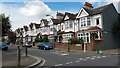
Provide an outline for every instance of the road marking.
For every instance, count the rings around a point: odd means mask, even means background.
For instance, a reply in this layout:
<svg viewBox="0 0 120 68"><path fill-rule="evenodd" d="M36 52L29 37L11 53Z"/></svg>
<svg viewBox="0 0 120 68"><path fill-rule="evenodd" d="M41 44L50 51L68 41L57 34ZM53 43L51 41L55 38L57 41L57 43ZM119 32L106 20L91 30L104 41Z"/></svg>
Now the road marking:
<svg viewBox="0 0 120 68"><path fill-rule="evenodd" d="M59 54L56 52L51 52L51 53L55 54Z"/></svg>
<svg viewBox="0 0 120 68"><path fill-rule="evenodd" d="M74 62L68 62L65 64L70 64Z"/></svg>
<svg viewBox="0 0 120 68"><path fill-rule="evenodd" d="M81 62L79 61L74 61L77 62Z"/></svg>
<svg viewBox="0 0 120 68"><path fill-rule="evenodd" d="M99 56L97 57L95 58L102 58Z"/></svg>
<svg viewBox="0 0 120 68"><path fill-rule="evenodd" d="M84 62L86 59L83 59Z"/></svg>
<svg viewBox="0 0 120 68"><path fill-rule="evenodd" d="M42 59L42 63L39 65L42 66L46 63L44 62L46 62L45 59L41 58Z"/></svg>
<svg viewBox="0 0 120 68"><path fill-rule="evenodd" d="M95 58L97 56L92 56Z"/></svg>
<svg viewBox="0 0 120 68"><path fill-rule="evenodd" d="M81 61L83 58L80 58Z"/></svg>
<svg viewBox="0 0 120 68"><path fill-rule="evenodd" d="M102 56L103 58L107 56Z"/></svg>
<svg viewBox="0 0 120 68"><path fill-rule="evenodd" d="M70 55L68 54L60 54L63 56Z"/></svg>
<svg viewBox="0 0 120 68"><path fill-rule="evenodd" d="M58 65L53 65L56 66L62 66L64 64L56 64Z"/></svg>
<svg viewBox="0 0 120 68"><path fill-rule="evenodd" d="M86 59L90 58L91 57L86 57Z"/></svg>
<svg viewBox="0 0 120 68"><path fill-rule="evenodd" d="M95 59L96 58L91 58L91 60Z"/></svg>

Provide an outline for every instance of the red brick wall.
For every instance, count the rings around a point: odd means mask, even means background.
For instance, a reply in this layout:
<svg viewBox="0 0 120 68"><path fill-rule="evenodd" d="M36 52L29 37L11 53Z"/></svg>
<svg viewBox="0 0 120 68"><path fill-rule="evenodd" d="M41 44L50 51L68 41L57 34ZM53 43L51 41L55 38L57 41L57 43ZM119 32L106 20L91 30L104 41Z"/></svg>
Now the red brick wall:
<svg viewBox="0 0 120 68"><path fill-rule="evenodd" d="M68 49L68 43L56 43L55 47L60 49L60 48L64 49ZM70 44L70 49L75 50L82 50L82 46L76 46L76 44L72 44L71 46Z"/></svg>

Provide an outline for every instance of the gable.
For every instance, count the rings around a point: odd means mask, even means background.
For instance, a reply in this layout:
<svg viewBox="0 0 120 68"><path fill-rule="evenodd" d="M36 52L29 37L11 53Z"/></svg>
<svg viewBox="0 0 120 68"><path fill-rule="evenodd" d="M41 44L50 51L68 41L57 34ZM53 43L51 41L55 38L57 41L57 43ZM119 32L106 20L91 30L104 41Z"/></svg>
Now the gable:
<svg viewBox="0 0 120 68"><path fill-rule="evenodd" d="M48 25L52 25L53 23L53 22L50 18Z"/></svg>
<svg viewBox="0 0 120 68"><path fill-rule="evenodd" d="M64 19L65 20L69 19L68 15L66 15Z"/></svg>
<svg viewBox="0 0 120 68"><path fill-rule="evenodd" d="M88 16L89 15L82 7L76 18L85 17L83 16Z"/></svg>
<svg viewBox="0 0 120 68"><path fill-rule="evenodd" d="M41 27L44 26L43 20L41 23Z"/></svg>

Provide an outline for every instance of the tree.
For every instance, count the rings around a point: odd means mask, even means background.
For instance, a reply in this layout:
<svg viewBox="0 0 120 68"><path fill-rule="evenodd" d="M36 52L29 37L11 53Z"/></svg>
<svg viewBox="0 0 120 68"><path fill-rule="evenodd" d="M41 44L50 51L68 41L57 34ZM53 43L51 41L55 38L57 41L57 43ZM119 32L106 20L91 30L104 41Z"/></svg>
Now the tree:
<svg viewBox="0 0 120 68"><path fill-rule="evenodd" d="M16 33L11 31L9 31L8 34L8 42L11 43L15 43L16 41Z"/></svg>
<svg viewBox="0 0 120 68"><path fill-rule="evenodd" d="M6 36L8 31L10 31L11 26L9 16L5 16L5 14L0 14L0 20L1 18L2 22L0 22L1 25L2 23L2 36Z"/></svg>

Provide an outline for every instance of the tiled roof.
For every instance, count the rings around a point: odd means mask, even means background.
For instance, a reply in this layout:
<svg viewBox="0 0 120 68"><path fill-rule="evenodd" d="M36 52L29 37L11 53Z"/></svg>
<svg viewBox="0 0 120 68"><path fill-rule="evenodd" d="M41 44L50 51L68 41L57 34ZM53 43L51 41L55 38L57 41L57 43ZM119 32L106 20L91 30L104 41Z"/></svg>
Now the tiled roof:
<svg viewBox="0 0 120 68"><path fill-rule="evenodd" d="M41 22L43 22L45 26L48 26L49 21L48 23L47 19L42 19Z"/></svg>
<svg viewBox="0 0 120 68"><path fill-rule="evenodd" d="M66 12L64 16L64 19L66 15L70 18L68 19L73 19L74 20L76 18L77 14L70 13Z"/></svg>
<svg viewBox="0 0 120 68"><path fill-rule="evenodd" d="M93 15L100 13L102 13L105 9L111 5L113 5L112 2L111 4L105 5L97 8L91 9L90 9L83 7L88 14Z"/></svg>
<svg viewBox="0 0 120 68"><path fill-rule="evenodd" d="M28 31L28 26L23 26L24 30L27 31Z"/></svg>
<svg viewBox="0 0 120 68"><path fill-rule="evenodd" d="M56 25L61 23L63 21L61 20L55 19L51 19L53 22L53 24L57 24Z"/></svg>
<svg viewBox="0 0 120 68"><path fill-rule="evenodd" d="M87 29L85 30L91 30L102 29L97 26L92 26Z"/></svg>
<svg viewBox="0 0 120 68"><path fill-rule="evenodd" d="M40 28L40 24L35 24L35 28L37 29Z"/></svg>
<svg viewBox="0 0 120 68"><path fill-rule="evenodd" d="M59 30L57 33L58 34L62 34L71 33L75 33L72 31L67 32Z"/></svg>
<svg viewBox="0 0 120 68"><path fill-rule="evenodd" d="M38 32L37 36L41 36L43 34L39 33Z"/></svg>
<svg viewBox="0 0 120 68"><path fill-rule="evenodd" d="M64 16L64 14L59 12L57 12L56 16Z"/></svg>
<svg viewBox="0 0 120 68"><path fill-rule="evenodd" d="M84 30L86 31L94 30L101 29L100 27L96 26L92 26ZM76 32L82 32L83 30L79 30Z"/></svg>
<svg viewBox="0 0 120 68"><path fill-rule="evenodd" d="M36 23L32 23L30 24L29 25L30 29L33 29L33 25L37 24Z"/></svg>

